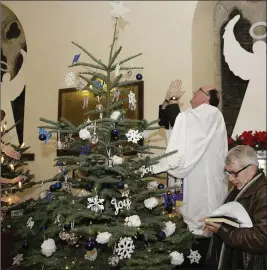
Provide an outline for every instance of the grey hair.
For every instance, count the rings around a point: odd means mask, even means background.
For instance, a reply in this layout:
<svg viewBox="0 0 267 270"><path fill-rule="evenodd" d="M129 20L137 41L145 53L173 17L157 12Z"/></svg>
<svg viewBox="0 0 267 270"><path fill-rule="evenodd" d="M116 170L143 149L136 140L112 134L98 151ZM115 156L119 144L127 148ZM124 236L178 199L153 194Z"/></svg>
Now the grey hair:
<svg viewBox="0 0 267 270"><path fill-rule="evenodd" d="M246 166L250 164L255 165L256 165L258 168L259 164L256 151L251 148L250 146L246 145L239 145L237 146L236 146L229 151L226 157L225 163L228 165L236 161L238 161L241 166Z"/></svg>

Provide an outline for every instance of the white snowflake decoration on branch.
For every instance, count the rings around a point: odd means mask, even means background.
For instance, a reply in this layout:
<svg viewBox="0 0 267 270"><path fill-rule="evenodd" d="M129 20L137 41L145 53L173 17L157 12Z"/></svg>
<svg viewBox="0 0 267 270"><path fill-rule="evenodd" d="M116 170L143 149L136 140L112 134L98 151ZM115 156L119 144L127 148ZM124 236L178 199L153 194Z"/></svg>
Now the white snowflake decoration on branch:
<svg viewBox="0 0 267 270"><path fill-rule="evenodd" d="M190 259L190 264L195 263L199 263L200 259L201 259L201 255L199 254L198 250L192 251L194 250L190 250L190 255L186 257L189 259Z"/></svg>
<svg viewBox="0 0 267 270"><path fill-rule="evenodd" d="M28 226L31 230L34 225L34 220L33 222L32 217L30 217L27 222L27 228Z"/></svg>
<svg viewBox="0 0 267 270"><path fill-rule="evenodd" d="M138 143L139 140L142 139L142 135L140 134L138 130L135 130L131 129L125 134L128 140L128 142Z"/></svg>
<svg viewBox="0 0 267 270"><path fill-rule="evenodd" d="M134 247L135 249L134 243L131 237L123 237L125 238L120 238L120 240L116 249L115 247L115 251L118 256L121 260L124 259L130 259L131 257L131 255L134 251Z"/></svg>
<svg viewBox="0 0 267 270"><path fill-rule="evenodd" d="M93 211L95 212L102 211L104 210L104 206L103 205L104 199L99 199L97 194L95 197L88 198L88 204L87 208L88 208Z"/></svg>
<svg viewBox="0 0 267 270"><path fill-rule="evenodd" d="M12 265L19 265L23 260L23 254L19 254L17 255L13 258L13 262Z"/></svg>
<svg viewBox="0 0 267 270"><path fill-rule="evenodd" d="M79 91L83 90L87 84L87 83L84 79L80 78L79 78L76 85L76 89Z"/></svg>
<svg viewBox="0 0 267 270"><path fill-rule="evenodd" d="M76 77L74 73L75 72L70 72L66 75L65 80L65 84L68 86L74 86L76 81Z"/></svg>

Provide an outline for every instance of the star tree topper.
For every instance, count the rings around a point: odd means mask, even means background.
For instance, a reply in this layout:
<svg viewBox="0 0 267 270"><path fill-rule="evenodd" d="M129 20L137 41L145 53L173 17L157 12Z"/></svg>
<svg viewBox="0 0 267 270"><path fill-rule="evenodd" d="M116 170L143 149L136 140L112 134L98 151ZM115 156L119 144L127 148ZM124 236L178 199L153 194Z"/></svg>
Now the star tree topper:
<svg viewBox="0 0 267 270"><path fill-rule="evenodd" d="M118 2L120 3L110 2L110 4L113 8L113 10L111 12L111 16L116 18L120 18L120 17L124 18L124 13L131 11L123 6L123 1Z"/></svg>

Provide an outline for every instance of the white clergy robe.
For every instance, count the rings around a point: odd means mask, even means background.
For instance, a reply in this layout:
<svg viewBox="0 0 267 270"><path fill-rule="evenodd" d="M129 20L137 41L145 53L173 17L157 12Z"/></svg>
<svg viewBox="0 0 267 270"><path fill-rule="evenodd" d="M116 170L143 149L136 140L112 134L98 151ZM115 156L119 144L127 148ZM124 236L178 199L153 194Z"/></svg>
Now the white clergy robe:
<svg viewBox="0 0 267 270"><path fill-rule="evenodd" d="M196 108L187 110L178 114L169 138L166 153L178 150L178 152L161 159L158 163L154 165L154 174L167 171L172 177L183 178L183 204L180 210L186 224L187 223L189 230L198 235L202 234L201 228L203 224L199 219L206 217L222 204L228 192L227 183L224 173L225 158L228 150L226 127L222 114L216 107L206 104L202 104Z"/></svg>

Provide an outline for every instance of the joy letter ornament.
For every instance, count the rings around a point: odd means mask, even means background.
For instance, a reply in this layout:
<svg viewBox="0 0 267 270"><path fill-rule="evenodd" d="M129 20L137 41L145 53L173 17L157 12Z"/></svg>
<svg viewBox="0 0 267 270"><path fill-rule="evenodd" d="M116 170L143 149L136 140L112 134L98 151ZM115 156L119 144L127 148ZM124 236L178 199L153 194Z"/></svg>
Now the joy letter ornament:
<svg viewBox="0 0 267 270"><path fill-rule="evenodd" d="M130 209L131 201L129 198L127 198L118 202L117 201L116 197L115 199L114 197L111 201L111 204L115 206L115 215L118 215L119 211L124 207L128 210Z"/></svg>

